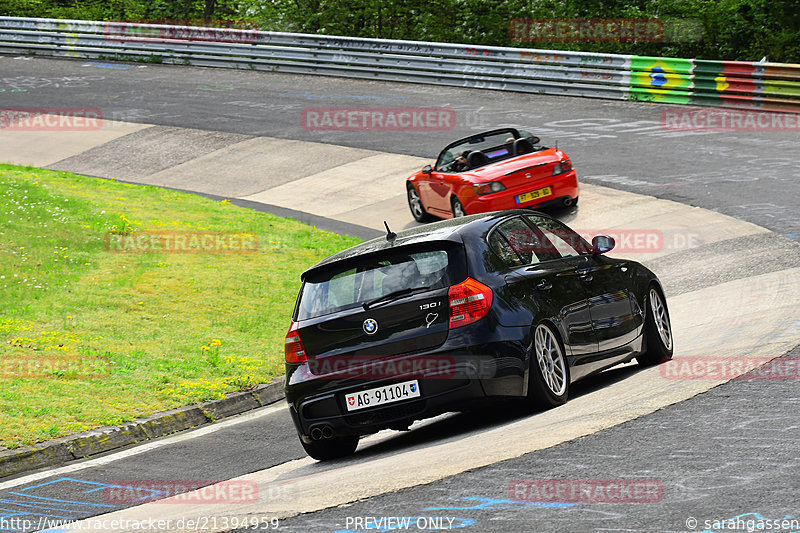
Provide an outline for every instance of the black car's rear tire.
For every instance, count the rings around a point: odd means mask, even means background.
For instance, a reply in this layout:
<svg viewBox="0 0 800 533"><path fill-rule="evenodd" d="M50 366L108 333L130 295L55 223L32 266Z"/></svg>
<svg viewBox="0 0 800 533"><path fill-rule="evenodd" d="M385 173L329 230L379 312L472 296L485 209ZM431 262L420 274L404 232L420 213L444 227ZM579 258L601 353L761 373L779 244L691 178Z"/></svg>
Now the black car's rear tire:
<svg viewBox="0 0 800 533"><path fill-rule="evenodd" d="M563 344L554 329L549 324L541 323L534 330L530 362L527 399L530 406L539 409L547 409L561 405L567 401L569 392L569 368L565 355Z"/></svg>
<svg viewBox="0 0 800 533"><path fill-rule="evenodd" d="M410 210L414 219L418 222L427 222L433 220L433 216L427 213L417 190L411 183L407 183L407 198Z"/></svg>
<svg viewBox="0 0 800 533"><path fill-rule="evenodd" d="M652 366L671 360L673 353L673 338L668 310L662 293L656 285L650 285L645 305L645 330L646 352L636 357L639 366Z"/></svg>
<svg viewBox="0 0 800 533"><path fill-rule="evenodd" d="M351 455L355 452L359 440L359 436L347 436L343 437L334 437L313 441L309 443L303 442L301 438L301 443L307 454L314 459L321 461L331 460L346 457Z"/></svg>
<svg viewBox="0 0 800 533"><path fill-rule="evenodd" d="M454 195L451 200L451 204L453 216L455 218L466 216L467 214L462 204L458 198Z"/></svg>

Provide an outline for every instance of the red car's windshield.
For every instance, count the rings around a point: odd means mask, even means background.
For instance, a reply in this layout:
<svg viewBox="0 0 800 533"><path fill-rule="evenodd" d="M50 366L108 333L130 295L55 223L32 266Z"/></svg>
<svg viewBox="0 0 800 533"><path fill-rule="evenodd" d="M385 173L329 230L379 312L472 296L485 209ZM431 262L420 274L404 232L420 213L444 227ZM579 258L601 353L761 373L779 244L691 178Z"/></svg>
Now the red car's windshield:
<svg viewBox="0 0 800 533"><path fill-rule="evenodd" d="M528 138L533 146L540 140L527 132L519 132L513 129L499 130L471 137L460 142L449 146L439 155L436 166L436 170L444 172L460 172L466 170L465 164L471 152L481 152L485 155L484 164L488 164L514 157L514 141L520 138Z"/></svg>

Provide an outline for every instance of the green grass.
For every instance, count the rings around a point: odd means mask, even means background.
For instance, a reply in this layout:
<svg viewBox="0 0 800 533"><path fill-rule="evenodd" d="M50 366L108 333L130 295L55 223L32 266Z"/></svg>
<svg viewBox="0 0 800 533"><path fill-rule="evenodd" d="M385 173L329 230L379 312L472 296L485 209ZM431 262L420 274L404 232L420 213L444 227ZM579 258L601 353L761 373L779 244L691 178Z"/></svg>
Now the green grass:
<svg viewBox="0 0 800 533"><path fill-rule="evenodd" d="M0 165L0 438L0 448L13 448L100 426L121 423L162 410L223 397L226 392L248 389L283 373L283 340L297 293L300 273L323 257L357 243L357 239L322 231L294 221L183 193L39 169ZM123 253L108 251L109 236L122 240L144 231L216 233L255 236L257 248L247 253Z"/></svg>

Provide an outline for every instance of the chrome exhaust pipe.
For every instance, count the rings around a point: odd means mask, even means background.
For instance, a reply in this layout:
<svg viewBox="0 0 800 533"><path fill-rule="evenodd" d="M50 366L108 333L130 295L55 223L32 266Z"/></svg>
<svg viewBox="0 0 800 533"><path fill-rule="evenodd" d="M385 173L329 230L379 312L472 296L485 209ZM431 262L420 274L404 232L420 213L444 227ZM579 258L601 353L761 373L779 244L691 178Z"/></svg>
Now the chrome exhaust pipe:
<svg viewBox="0 0 800 533"><path fill-rule="evenodd" d="M324 425L322 429L322 436L326 439L332 438L333 436L333 430L331 426L327 425Z"/></svg>
<svg viewBox="0 0 800 533"><path fill-rule="evenodd" d="M316 441L316 440L320 440L323 436L323 431L319 428L321 427L315 427L311 430L310 434L311 438Z"/></svg>
<svg viewBox="0 0 800 533"><path fill-rule="evenodd" d="M565 207L570 207L573 203L573 199L570 197L566 197L563 201L564 208Z"/></svg>

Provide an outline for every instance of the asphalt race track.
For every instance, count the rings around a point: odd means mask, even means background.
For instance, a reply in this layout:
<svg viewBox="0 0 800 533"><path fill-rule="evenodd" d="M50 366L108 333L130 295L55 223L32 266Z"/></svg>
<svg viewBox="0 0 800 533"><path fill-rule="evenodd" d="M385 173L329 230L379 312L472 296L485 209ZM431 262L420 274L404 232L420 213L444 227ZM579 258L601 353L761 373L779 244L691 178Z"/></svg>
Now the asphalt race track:
<svg viewBox="0 0 800 533"><path fill-rule="evenodd" d="M363 216L357 208L345 215L328 210L307 190L296 206L278 202L284 187L323 183L320 149L344 155L326 165L393 165L397 176L435 156L440 145L475 130L516 124L569 152L582 182L605 187L585 186L579 209L558 213L566 222L586 228L621 227L638 221L671 235L699 235L698 244L638 257L664 279L678 342L676 356L784 356L785 369L798 362L800 286L800 235L798 131L688 134L663 131L660 114L675 107L200 68L0 57L0 107L89 107L101 109L104 119L128 123L106 139L80 149L49 145L65 153L41 166L261 201L349 224ZM129 520L191 516L204 521L149 530L239 530L244 517L263 530L296 531L378 531L450 529L469 531L731 531L718 522L738 517L742 531L762 519L785 519L788 523L761 531L800 531L796 478L800 432L794 413L800 403L796 378L686 381L664 379L659 369L640 370L629 364L577 385L567 406L532 416L512 404L500 404L472 413L446 415L417 425L411 433L383 432L364 440L353 458L324 465L305 458L282 403L214 425L62 467L0 480L0 516L32 518L29 531L84 517L105 515ZM445 107L456 110L456 126L443 132L316 132L302 127L302 110L313 107ZM276 172L266 163L251 177L239 167L215 181L171 181L196 160L206 162L261 137L299 141L268 153L277 160L296 149L297 176ZM521 480L640 480L660 488L647 498L623 502L545 501L515 491ZM224 498L198 505L183 501L134 507L140 501L108 498L143 481L193 480L197 487L230 479L241 488L258 487L259 499L239 505ZM411 219L401 199L377 205L399 221ZM166 134L177 139L168 153L160 153L151 138ZM137 156L124 151L135 143L153 150ZM11 160L1 147L12 132L0 132L0 160ZM130 525L103 530L136 530Z"/></svg>
<svg viewBox="0 0 800 533"><path fill-rule="evenodd" d="M392 83L346 80L219 69L5 57L0 59L0 100L4 107L98 107L105 119L308 141L433 158L447 142L477 130L506 125L525 127L537 133L547 145L557 144L570 153L581 180L708 208L800 239L800 195L796 194L800 165L797 155L800 130L723 133L665 131L661 122L661 113L692 108ZM309 108L404 107L445 107L456 111L453 130L416 132L309 132L301 122L302 110Z"/></svg>
<svg viewBox="0 0 800 533"><path fill-rule="evenodd" d="M746 524L737 531L746 531L747 520L768 519L784 519L789 513L798 518L795 495L800 433L796 425L788 428L786 413L798 406L797 382L781 381L766 389L760 381L732 381L688 401L587 437L447 479L340 507L281 521L281 531L302 532L357 531L355 519L372 516L376 526L381 517L412 518L410 530L417 530L416 517L445 518L444 524L463 527L465 531L503 532L508 531L551 531L555 532L614 531L684 532L708 530L704 523L739 518ZM528 497L532 491L513 492L520 480L545 477L549 479L640 479L657 481L664 490L624 504L569 502L542 502ZM798 522L782 531L797 531ZM687 527L694 518L700 527Z"/></svg>

